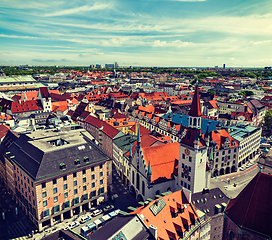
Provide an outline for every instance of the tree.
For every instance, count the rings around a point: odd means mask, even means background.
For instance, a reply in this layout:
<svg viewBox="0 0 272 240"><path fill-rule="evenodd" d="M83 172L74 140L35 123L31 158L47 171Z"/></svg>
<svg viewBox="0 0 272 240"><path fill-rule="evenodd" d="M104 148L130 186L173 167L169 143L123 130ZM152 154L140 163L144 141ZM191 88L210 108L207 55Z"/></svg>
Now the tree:
<svg viewBox="0 0 272 240"><path fill-rule="evenodd" d="M267 111L264 117L264 124L263 126L265 130L269 132L270 135L272 131L272 109L271 109Z"/></svg>
<svg viewBox="0 0 272 240"><path fill-rule="evenodd" d="M211 95L215 95L215 92L211 90L207 91L207 93Z"/></svg>

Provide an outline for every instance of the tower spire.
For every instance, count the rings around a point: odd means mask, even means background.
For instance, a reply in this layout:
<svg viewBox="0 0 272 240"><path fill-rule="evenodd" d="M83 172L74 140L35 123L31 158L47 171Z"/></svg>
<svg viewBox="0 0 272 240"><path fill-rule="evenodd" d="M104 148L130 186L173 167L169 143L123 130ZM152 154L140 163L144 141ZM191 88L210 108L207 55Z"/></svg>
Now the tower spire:
<svg viewBox="0 0 272 240"><path fill-rule="evenodd" d="M137 147L140 147L141 140L140 131L140 126L138 126L137 140Z"/></svg>
<svg viewBox="0 0 272 240"><path fill-rule="evenodd" d="M200 101L199 97L199 93L198 86L197 87L196 85L195 90L192 103L191 108L188 114L189 116L200 117L202 115L201 112Z"/></svg>

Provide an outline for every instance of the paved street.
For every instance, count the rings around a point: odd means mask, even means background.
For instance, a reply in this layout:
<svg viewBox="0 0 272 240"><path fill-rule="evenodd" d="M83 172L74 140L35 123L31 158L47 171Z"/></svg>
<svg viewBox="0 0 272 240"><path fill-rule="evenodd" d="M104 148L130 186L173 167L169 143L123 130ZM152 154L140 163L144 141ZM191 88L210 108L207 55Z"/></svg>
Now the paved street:
<svg viewBox="0 0 272 240"><path fill-rule="evenodd" d="M0 227L0 239L2 240L13 239L26 239L26 237L30 232L30 231L34 229L34 226L23 212L16 204L14 200L12 200L12 198L8 193L4 187L4 185L1 181L0 186L0 210L1 214ZM18 215L17 217L15 208L17 207L18 211ZM4 213L5 218L3 221L3 211Z"/></svg>
<svg viewBox="0 0 272 240"><path fill-rule="evenodd" d="M219 187L229 198L235 198L244 188L258 172L259 168L256 164L244 171L238 171L238 172L211 179L211 188Z"/></svg>

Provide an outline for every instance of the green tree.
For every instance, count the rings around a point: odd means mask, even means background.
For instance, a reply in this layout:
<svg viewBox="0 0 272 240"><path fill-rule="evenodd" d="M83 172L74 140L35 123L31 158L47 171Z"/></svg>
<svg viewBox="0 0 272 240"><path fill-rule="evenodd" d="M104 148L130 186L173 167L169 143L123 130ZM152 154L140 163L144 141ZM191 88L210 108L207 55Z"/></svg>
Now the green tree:
<svg viewBox="0 0 272 240"><path fill-rule="evenodd" d="M264 130L268 131L270 135L272 131L272 109L271 109L267 111L264 117L264 124L263 126Z"/></svg>

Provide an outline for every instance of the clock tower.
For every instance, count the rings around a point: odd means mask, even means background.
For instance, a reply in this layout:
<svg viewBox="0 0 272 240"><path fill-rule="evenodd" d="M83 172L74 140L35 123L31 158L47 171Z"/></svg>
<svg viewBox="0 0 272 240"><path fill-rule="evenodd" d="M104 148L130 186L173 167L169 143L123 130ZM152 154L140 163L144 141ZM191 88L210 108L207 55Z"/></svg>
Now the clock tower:
<svg viewBox="0 0 272 240"><path fill-rule="evenodd" d="M207 152L208 146L206 145L205 136L201 131L201 109L199 96L198 87L196 86L191 108L189 112L188 127L182 126L179 136L179 164L177 180L176 185L178 189L184 188L191 191L192 193L201 192L206 186L206 168Z"/></svg>

